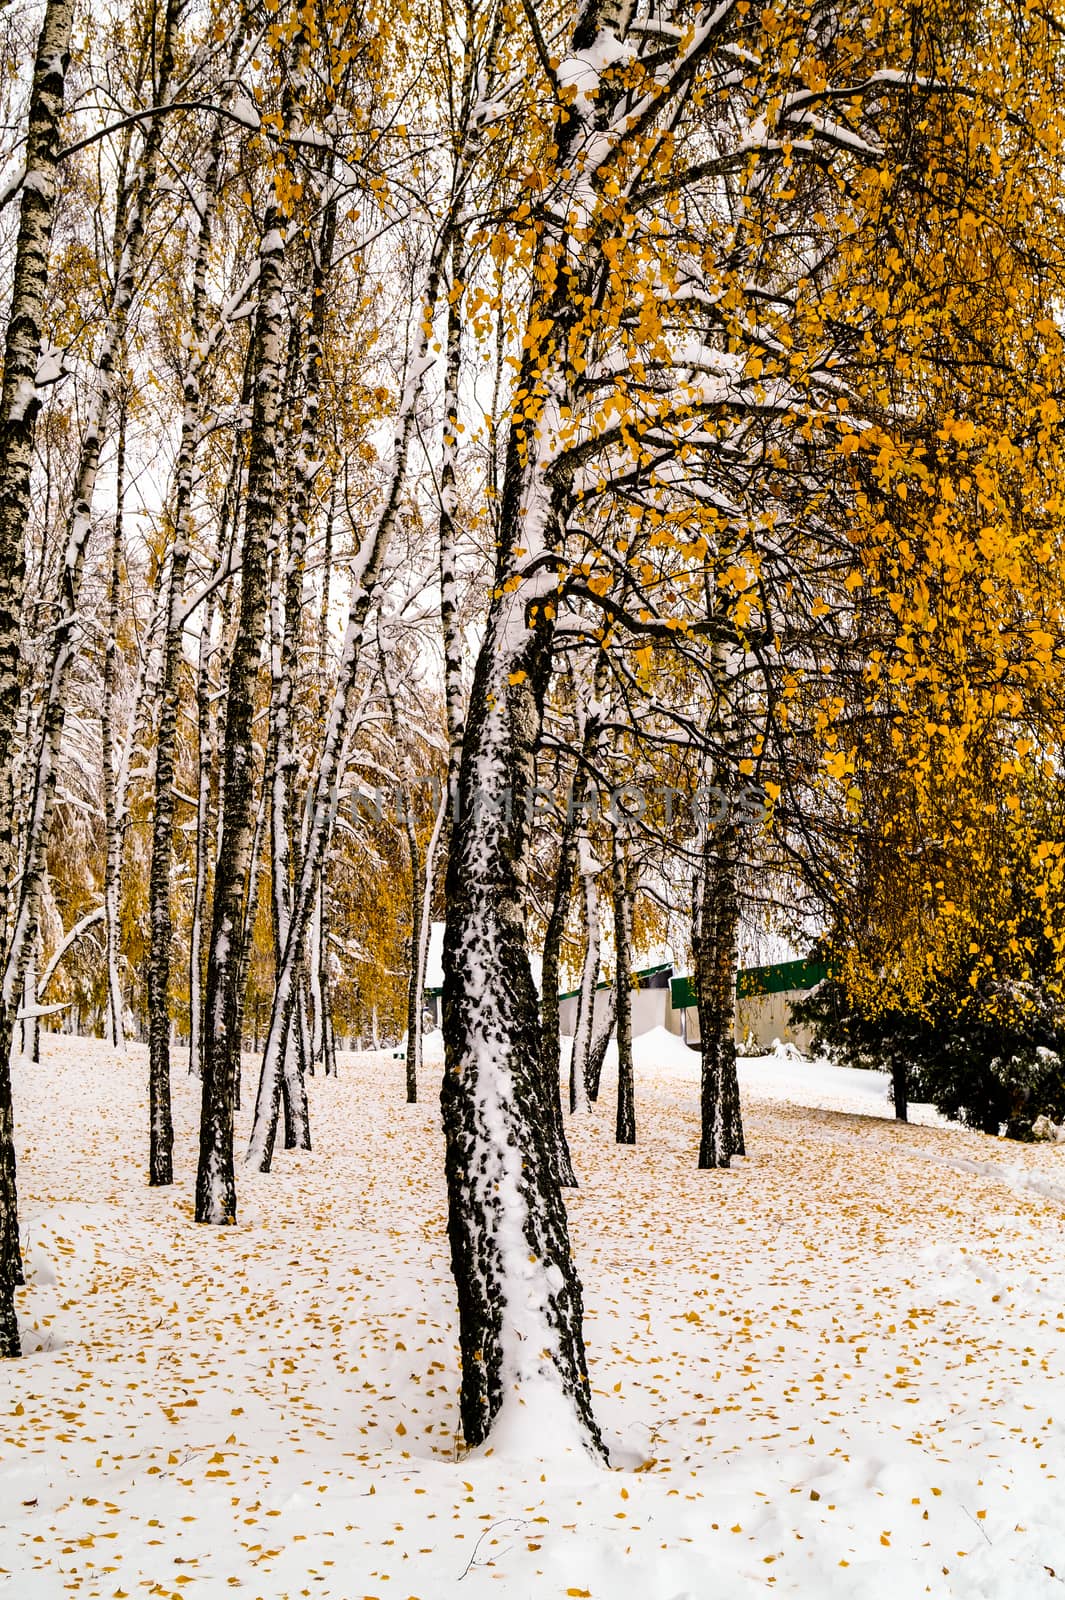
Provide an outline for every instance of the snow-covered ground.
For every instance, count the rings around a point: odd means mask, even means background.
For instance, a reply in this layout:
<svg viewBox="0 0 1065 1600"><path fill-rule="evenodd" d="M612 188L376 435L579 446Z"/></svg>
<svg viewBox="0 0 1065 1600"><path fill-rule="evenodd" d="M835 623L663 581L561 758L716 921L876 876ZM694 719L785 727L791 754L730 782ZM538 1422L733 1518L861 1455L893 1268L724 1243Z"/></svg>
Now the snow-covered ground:
<svg viewBox="0 0 1065 1600"><path fill-rule="evenodd" d="M312 1085L313 1154L279 1157L273 1178L241 1181L241 1224L228 1231L192 1223L196 1094L182 1070L175 1071L178 1181L170 1192L145 1187L145 1053L118 1060L96 1043L46 1038L43 1065L19 1067L16 1084L28 1288L21 1297L29 1356L0 1368L0 1597L173 1595L425 1600L594 1596L598 1600L701 1600L776 1592L813 1596L1061 1596L1065 1573L1061 1512L1065 1406L1065 1149L1009 1145L943 1125L894 1125L880 1078L773 1057L742 1063L749 1159L732 1172L697 1172L697 1061L678 1041L658 1033L637 1042L638 1147L615 1148L609 1069L600 1106L573 1134L581 1185L569 1208L585 1289L593 1387L617 1465L608 1472L544 1446L543 1461L458 1458L455 1330L433 1069L419 1107L402 1102L402 1065L386 1053L342 1058L340 1078Z"/></svg>

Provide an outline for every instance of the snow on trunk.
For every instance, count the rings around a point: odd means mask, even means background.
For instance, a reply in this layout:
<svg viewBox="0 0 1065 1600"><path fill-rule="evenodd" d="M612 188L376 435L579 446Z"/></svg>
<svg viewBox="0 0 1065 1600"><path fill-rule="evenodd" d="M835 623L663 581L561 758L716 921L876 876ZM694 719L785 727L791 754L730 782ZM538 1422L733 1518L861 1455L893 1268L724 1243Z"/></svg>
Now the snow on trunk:
<svg viewBox="0 0 1065 1600"><path fill-rule="evenodd" d="M4 349L3 388L0 398L0 970L6 970L11 938L11 886L15 880L15 804L13 758L19 704L20 636L25 551L35 430L39 403L35 383L45 320L49 252L55 212L57 163L73 9L72 0L48 0L39 38L30 97L19 221ZM13 1288L22 1281L10 1074L14 1003L5 992L0 999L0 1356L18 1356L20 1349Z"/></svg>
<svg viewBox="0 0 1065 1600"><path fill-rule="evenodd" d="M557 540L565 496L548 477L565 391L557 384L547 394L537 446L511 432L500 517L500 555L485 636L478 656L466 724L448 876L444 960L445 1073L442 1089L452 1262L458 1295L462 1362L461 1414L466 1444L541 1453L546 1427L557 1444L604 1453L592 1409L582 1331L582 1292L573 1261L551 1127L544 1106L539 1000L531 974L525 925L527 806L535 787L535 760L550 669L556 583L549 552Z"/></svg>

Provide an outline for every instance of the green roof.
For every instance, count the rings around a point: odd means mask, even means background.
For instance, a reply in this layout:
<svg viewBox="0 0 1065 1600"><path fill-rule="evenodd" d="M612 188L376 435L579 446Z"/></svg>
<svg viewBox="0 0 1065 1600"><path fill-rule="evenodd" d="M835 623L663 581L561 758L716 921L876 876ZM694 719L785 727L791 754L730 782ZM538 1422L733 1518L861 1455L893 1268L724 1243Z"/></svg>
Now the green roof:
<svg viewBox="0 0 1065 1600"><path fill-rule="evenodd" d="M636 989L641 986L641 980L645 980L671 968L669 963L662 963L632 973L633 985ZM559 994L559 1001L577 997L580 992L579 988ZM601 980L596 985L597 989L610 989L613 985L612 980Z"/></svg>
<svg viewBox="0 0 1065 1600"><path fill-rule="evenodd" d="M736 976L736 993L739 998L807 990L819 984L827 973L827 964L805 958L792 961L741 969ZM671 1002L673 1009L684 1009L697 1005L692 977L687 976L674 977L671 983Z"/></svg>
<svg viewBox="0 0 1065 1600"><path fill-rule="evenodd" d="M819 984L827 973L827 963L803 958L791 961L741 969L736 976L736 993L739 998L807 990ZM671 978L671 1006L675 1011L697 1005L692 976L685 975ZM659 964L633 973L634 987L640 988L641 982L668 969L668 964ZM559 1002L579 996L578 988L559 994ZM443 991L439 988L426 988L426 996L439 996ZM613 986L611 980L601 980L596 989L607 989Z"/></svg>

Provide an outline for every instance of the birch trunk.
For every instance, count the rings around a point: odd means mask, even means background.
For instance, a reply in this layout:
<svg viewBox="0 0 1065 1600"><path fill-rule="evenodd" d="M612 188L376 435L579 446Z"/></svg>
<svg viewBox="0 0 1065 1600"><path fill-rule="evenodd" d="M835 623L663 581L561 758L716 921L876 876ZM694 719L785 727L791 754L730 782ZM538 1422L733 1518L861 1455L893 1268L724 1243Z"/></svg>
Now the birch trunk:
<svg viewBox="0 0 1065 1600"><path fill-rule="evenodd" d="M19 702L21 612L33 448L40 398L35 383L40 358L48 279L48 262L55 210L57 159L73 9L72 0L49 0L38 44L30 102L20 216L4 352L2 394L0 398L0 950L9 939L9 890L14 878L14 801L11 764Z"/></svg>
<svg viewBox="0 0 1065 1600"><path fill-rule="evenodd" d="M322 1062L325 1073L330 1073L326 1046L327 1031L324 1014L326 988L323 979L323 958L324 886L320 883L309 930L308 975L311 1028L309 1045L311 1061L316 1064Z"/></svg>
<svg viewBox="0 0 1065 1600"><path fill-rule="evenodd" d="M412 805L408 803L405 807L406 830L411 881L410 904L411 908L410 965L407 1001L406 1098L408 1104L416 1104L419 1072L421 1064L421 1041L422 1037L420 968L421 932L425 894L422 866Z"/></svg>
<svg viewBox="0 0 1065 1600"><path fill-rule="evenodd" d="M271 206L260 248L260 266L253 341L253 406L242 544L240 609L229 679L222 758L223 808L207 962L199 1161L196 1192L196 1220L223 1225L236 1220L233 1144L234 1095L240 1069L242 1003L239 988L244 911L256 814L253 726L256 688L268 599L267 554L273 525L283 329L282 287L285 249L281 215Z"/></svg>
<svg viewBox="0 0 1065 1600"><path fill-rule="evenodd" d="M445 707L448 736L448 814L452 820L456 814L464 716L464 697L462 679L462 643L459 619L457 571L458 563L456 514L457 502L456 453L458 434L459 385L461 376L462 330L461 290L465 274L465 261L461 233L456 229L452 247L444 387L444 418L438 529L440 578L440 608L444 666Z"/></svg>
<svg viewBox="0 0 1065 1600"><path fill-rule="evenodd" d="M736 889L736 835L732 817L726 817L720 825L706 827L699 895L693 921L692 952L702 1054L701 1083L701 1136L698 1167L702 1168L729 1167L732 1156L744 1153L735 1046L735 991L738 956L739 905Z"/></svg>
<svg viewBox="0 0 1065 1600"><path fill-rule="evenodd" d="M607 998L604 1014L594 1036L589 1056L588 1073L588 1089L589 1099L594 1105L598 1100L606 1053L614 1033L617 1020L617 995L616 986L612 986L607 992Z"/></svg>
<svg viewBox="0 0 1065 1600"><path fill-rule="evenodd" d="M590 804L590 798L578 802L571 788L567 797L551 911L544 939L541 990L541 1008L546 1102L557 1140L560 1178L564 1186L577 1186L568 1144L562 1107L560 1017L560 953L578 861L579 841L578 820L583 805ZM593 673L593 705L577 703L577 720L581 743L577 772L580 782L600 736L600 701L606 685L606 658L601 652ZM585 1078L591 1100L596 1099L606 1041L597 1057L595 1043L590 1049ZM571 1060L571 1094L576 1089ZM570 674L571 689L577 689ZM612 1026L611 1017L606 1038Z"/></svg>
<svg viewBox="0 0 1065 1600"><path fill-rule="evenodd" d="M431 927L433 891L439 847L444 834L449 808L446 788L441 796L426 850L420 909L412 974L411 1008L415 1015L417 1032L414 1071L415 1088L422 1064L425 1002L425 982ZM410 1047L408 1034L408 1100L410 1100Z"/></svg>
<svg viewBox="0 0 1065 1600"><path fill-rule="evenodd" d="M194 884L189 951L190 973L190 1028L189 1073L201 1077L202 1058L204 943L204 909L211 877L213 840L211 794L212 778L217 766L217 717L212 709L214 698L211 673L215 620L218 613L217 588L210 595L201 630L197 669L197 753L198 773ZM230 570L244 476L245 438L239 432L234 442L223 500L217 552L220 572ZM251 352L250 348L242 383L241 408L251 406Z"/></svg>
<svg viewBox="0 0 1065 1600"><path fill-rule="evenodd" d="M25 164L0 396L0 960L5 965L11 937L10 885L14 882L14 794L12 762L19 705L20 633L26 533L35 429L39 403L35 384L45 317L49 253L55 212L57 160L73 10L72 0L48 0L35 59L25 150ZM17 1197L10 1070L14 1001L0 995L0 1356L19 1356L20 1346L13 1289L23 1281L18 1232Z"/></svg>
<svg viewBox="0 0 1065 1600"><path fill-rule="evenodd" d="M251 961L254 951L254 939L261 882L263 845L266 834L268 811L267 789L264 782L257 810L251 848L247 890L240 939L240 967L237 982L238 1011L235 1031L242 1042ZM240 1109L242 1088L241 1059L238 1055L233 1102L235 1109ZM257 998L255 1010L254 1050L258 1052L259 1044L260 1004Z"/></svg>
<svg viewBox="0 0 1065 1600"><path fill-rule="evenodd" d="M116 494L108 593L108 619L106 640L101 723L101 746L106 849L104 891L106 968L107 972L107 1037L113 1049L125 1053L124 1000L120 972L121 841L116 794L113 717L117 670L121 567L124 545L124 509L126 434L126 405L120 407L116 464Z"/></svg>
<svg viewBox="0 0 1065 1600"><path fill-rule="evenodd" d="M264 777L264 793L269 795L271 847L271 905L275 962L280 963L290 922L292 853L289 773L293 758L289 736L289 717L295 649L288 650L290 608L286 605L286 619L281 618L281 590L277 548L271 557L271 721ZM290 1018L284 1047L281 1094L284 1117L284 1148L310 1148L309 1117L303 1073L303 1062L297 1046L298 997ZM253 917L247 932L247 950L253 935Z"/></svg>
<svg viewBox="0 0 1065 1600"><path fill-rule="evenodd" d="M150 943L147 976L149 1027L149 1185L166 1186L173 1181L173 1127L170 1098L170 1031L169 986L172 923L170 905L170 880L175 802L173 789L175 768L181 644L180 600L189 555L187 539L179 534L174 546L171 563L156 748L154 809L149 877Z"/></svg>
<svg viewBox="0 0 1065 1600"><path fill-rule="evenodd" d="M566 348L583 285L580 271L558 270L568 255L563 223L547 224L536 263L517 392L537 396L536 419L514 417L509 428L499 509L495 581L466 716L458 789L460 806L449 860L444 958L444 1077L441 1099L445 1136L451 1254L458 1299L462 1382L460 1408L466 1443L478 1446L497 1428L535 1452L547 1428L601 1456L606 1455L591 1403L583 1336L582 1291L572 1254L550 1120L545 1113L539 1003L529 964L525 912L530 802L551 662L557 587L555 553L570 504L569 484L553 470L564 418L573 415ZM623 33L630 8L590 0L580 8L569 44L574 51L591 48L607 22ZM558 166L564 170L584 129L584 112L573 107L560 117L555 136Z"/></svg>
<svg viewBox="0 0 1065 1600"><path fill-rule="evenodd" d="M613 829L613 876L612 895L615 947L615 995L618 1081L617 1088L616 1143L636 1144L636 1121L632 1043L632 982L631 959L632 921L632 894L625 842L620 824Z"/></svg>
<svg viewBox="0 0 1065 1600"><path fill-rule="evenodd" d="M324 865L319 877L311 928L311 946L312 1060L323 1062L325 1074L335 1073L335 1050L332 1045L328 959L328 916L326 890L326 873ZM323 537L322 571L318 626L317 667L319 725L324 733L328 710L327 679L328 675L329 622L336 492L335 479L331 487Z"/></svg>
<svg viewBox="0 0 1065 1600"><path fill-rule="evenodd" d="M201 628L198 654L196 688L197 722L197 797L193 894L189 944L189 986L190 1004L189 1073L200 1076L202 1043L203 911L207 890L211 797L212 745L211 683L210 666L215 612L213 600L208 606Z"/></svg>
<svg viewBox="0 0 1065 1600"><path fill-rule="evenodd" d="M604 1448L592 1410L583 1339L582 1291L573 1261L551 1127L544 1108L539 1001L530 968L525 923L529 806L551 661L556 585L552 555L569 502L565 488L551 480L551 448L568 395L561 379L549 381L536 431L514 424L508 441L493 597L474 673L459 778L460 808L449 861L444 959L445 1069L441 1100L445 1133L451 1254L458 1299L462 1368L461 1415L466 1444L479 1445L498 1427L531 1449L547 1427L602 1456ZM564 327L571 286L559 279L548 301L535 300L530 315ZM517 383L537 384L528 347Z"/></svg>
<svg viewBox="0 0 1065 1600"><path fill-rule="evenodd" d="M19 1014L20 1019L18 1052L24 1060L33 1060L37 1001L37 975L39 939L35 939L27 965L26 980L23 1005Z"/></svg>
<svg viewBox="0 0 1065 1600"><path fill-rule="evenodd" d="M578 867L581 886L585 934L585 947L571 1060L570 1079L570 1113L583 1113L589 1109L589 1066L594 1030L595 1004L600 958L600 930L596 881L599 865L592 851L586 827L581 827L578 836Z"/></svg>
<svg viewBox="0 0 1065 1600"><path fill-rule="evenodd" d="M474 675L460 775L460 813L449 860L444 972L445 1069L442 1093L452 1263L458 1295L462 1365L461 1417L467 1445L479 1445L496 1426L541 1438L547 1426L601 1454L602 1444L591 1406L582 1331L582 1294L573 1261L553 1139L544 1108L539 1003L529 964L524 914L528 822L524 811L533 786L549 659L551 623L533 582L506 594L499 583ZM537 555L547 534L543 523L557 514L540 500L541 481L528 482L512 451L504 515L506 549L520 544Z"/></svg>
<svg viewBox="0 0 1065 1600"><path fill-rule="evenodd" d="M293 745L293 700L296 686L301 632L305 565L311 503L315 484L327 285L331 269L337 210L332 201L325 208L312 270L311 312L303 355L300 391L302 411L299 441L295 455L284 581L284 616L274 680L271 710L271 735L274 745L274 760L268 769L271 794L273 918L277 966L283 961L291 926L294 870L292 776L296 761ZM286 1117L285 1147L311 1148L305 1079L305 1059L290 1016L283 1048L282 1088ZM293 374L298 354L298 324L293 324Z"/></svg>

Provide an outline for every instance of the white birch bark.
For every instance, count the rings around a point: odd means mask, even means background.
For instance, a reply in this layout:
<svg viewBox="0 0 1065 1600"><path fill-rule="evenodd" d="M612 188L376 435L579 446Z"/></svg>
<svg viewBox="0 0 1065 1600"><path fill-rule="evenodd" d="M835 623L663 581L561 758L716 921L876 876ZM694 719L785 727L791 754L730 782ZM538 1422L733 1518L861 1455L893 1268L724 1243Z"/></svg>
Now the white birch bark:
<svg viewBox="0 0 1065 1600"><path fill-rule="evenodd" d="M114 524L112 531L108 610L101 724L101 749L106 845L104 882L105 950L107 978L107 1036L112 1048L121 1054L125 1052L124 1000L120 971L121 839L118 821L114 759L114 705L117 671L120 588L124 538L126 409L123 405L119 421Z"/></svg>

